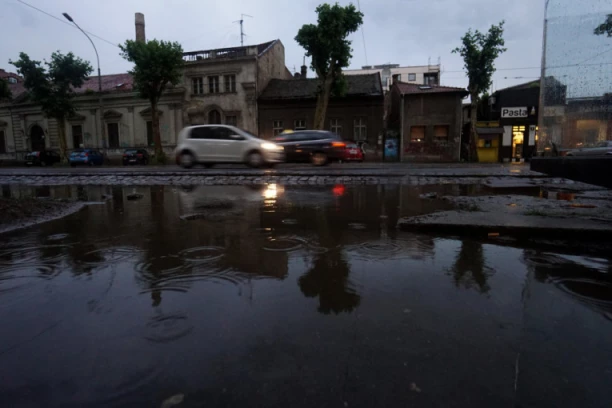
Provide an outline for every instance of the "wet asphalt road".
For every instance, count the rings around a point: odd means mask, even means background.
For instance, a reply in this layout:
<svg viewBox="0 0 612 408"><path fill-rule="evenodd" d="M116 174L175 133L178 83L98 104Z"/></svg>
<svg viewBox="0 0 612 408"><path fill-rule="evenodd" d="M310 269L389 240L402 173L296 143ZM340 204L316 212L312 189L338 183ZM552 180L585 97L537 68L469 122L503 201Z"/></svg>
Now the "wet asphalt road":
<svg viewBox="0 0 612 408"><path fill-rule="evenodd" d="M210 169L199 167L187 169L172 165L164 166L116 166L82 167L72 168L67 166L46 168L34 167L0 167L0 176L23 175L46 175L65 174L78 175L101 174L151 174L159 175L168 173L179 174L229 175L236 174L268 174L297 173L307 175L331 174L336 175L412 175L463 175L468 176L473 175L514 176L534 174L529 170L529 164L512 165L488 164L464 164L460 163L438 164L390 163L370 162L372 163L335 163L322 167L316 167L309 164L282 164L270 169L252 169L242 165L217 165Z"/></svg>

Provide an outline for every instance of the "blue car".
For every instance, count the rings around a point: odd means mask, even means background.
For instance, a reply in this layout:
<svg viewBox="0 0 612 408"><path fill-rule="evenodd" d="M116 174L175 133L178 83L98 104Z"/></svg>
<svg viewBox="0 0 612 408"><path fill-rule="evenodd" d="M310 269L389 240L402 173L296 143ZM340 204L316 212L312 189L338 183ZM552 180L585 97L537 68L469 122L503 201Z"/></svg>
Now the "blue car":
<svg viewBox="0 0 612 408"><path fill-rule="evenodd" d="M71 153L69 158L69 162L72 167L75 167L80 164L93 166L96 165L102 165L104 161L104 157L102 153L94 149L77 149Z"/></svg>

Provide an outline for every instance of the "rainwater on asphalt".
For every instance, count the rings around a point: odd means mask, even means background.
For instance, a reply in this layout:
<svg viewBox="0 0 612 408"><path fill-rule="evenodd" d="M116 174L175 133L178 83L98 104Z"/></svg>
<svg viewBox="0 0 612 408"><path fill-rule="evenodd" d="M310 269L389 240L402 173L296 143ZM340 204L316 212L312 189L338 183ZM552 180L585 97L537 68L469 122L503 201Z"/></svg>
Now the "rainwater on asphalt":
<svg viewBox="0 0 612 408"><path fill-rule="evenodd" d="M0 406L15 407L159 407L183 400L177 407L243 406L278 407L444 407L509 406L568 407L607 406L612 378L612 252L580 254L573 248L544 249L484 240L407 233L396 230L397 218L450 209L448 202L423 198L422 194L479 194L475 186L265 186L123 187L3 187L4 196L72 197L87 201L102 201L66 218L0 237Z"/></svg>

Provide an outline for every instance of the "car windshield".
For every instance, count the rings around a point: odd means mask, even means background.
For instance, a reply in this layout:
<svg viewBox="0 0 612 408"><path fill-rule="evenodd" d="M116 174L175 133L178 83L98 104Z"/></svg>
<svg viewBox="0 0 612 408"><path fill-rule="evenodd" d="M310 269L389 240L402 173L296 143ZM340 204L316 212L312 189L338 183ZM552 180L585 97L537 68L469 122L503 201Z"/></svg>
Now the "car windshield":
<svg viewBox="0 0 612 408"><path fill-rule="evenodd" d="M127 150L126 149L125 154L136 154L140 152L137 150Z"/></svg>

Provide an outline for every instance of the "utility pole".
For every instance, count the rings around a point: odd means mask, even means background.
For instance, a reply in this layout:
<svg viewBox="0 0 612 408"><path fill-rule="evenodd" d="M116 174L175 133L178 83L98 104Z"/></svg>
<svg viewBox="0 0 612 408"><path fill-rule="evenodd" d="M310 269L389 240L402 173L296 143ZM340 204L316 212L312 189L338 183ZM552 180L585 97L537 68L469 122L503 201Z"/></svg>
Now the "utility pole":
<svg viewBox="0 0 612 408"><path fill-rule="evenodd" d="M244 16L253 18L253 16L246 14L241 14L241 19L233 22L236 23L238 22L240 25L240 33L241 47L244 46L244 36L246 36L246 35L243 30L243 28Z"/></svg>

